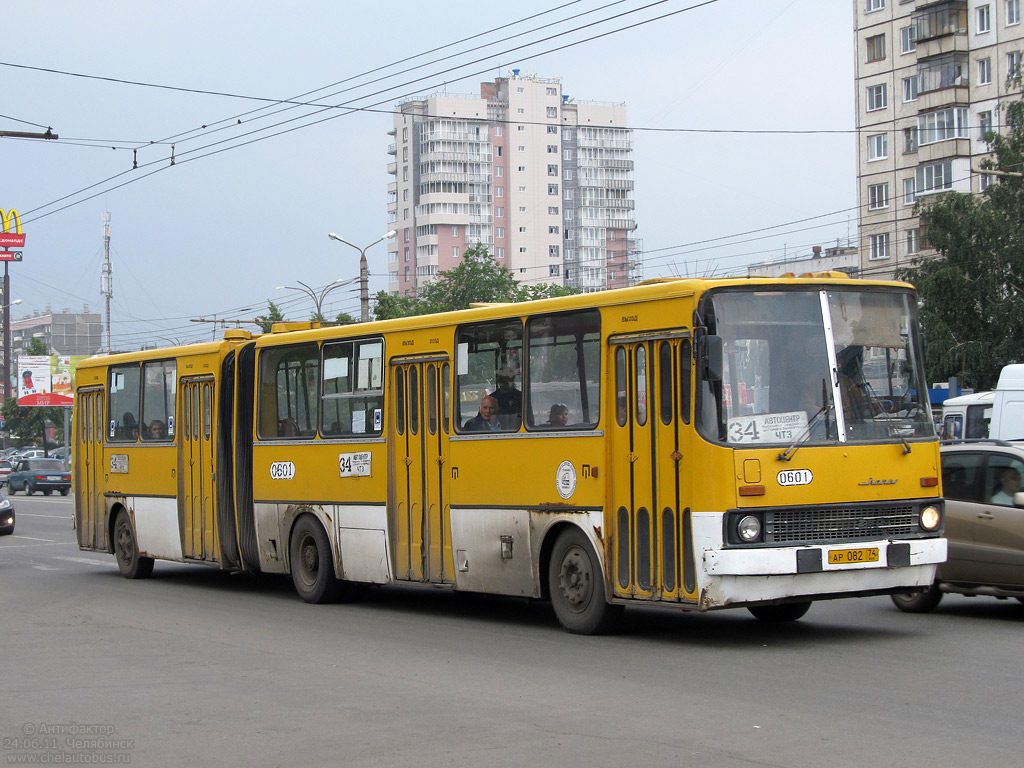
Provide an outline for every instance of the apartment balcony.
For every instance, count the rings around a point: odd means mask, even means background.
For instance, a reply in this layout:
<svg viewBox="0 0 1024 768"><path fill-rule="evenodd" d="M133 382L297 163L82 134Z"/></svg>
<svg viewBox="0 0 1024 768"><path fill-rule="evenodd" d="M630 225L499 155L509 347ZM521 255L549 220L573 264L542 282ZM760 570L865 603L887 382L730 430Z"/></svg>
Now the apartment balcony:
<svg viewBox="0 0 1024 768"><path fill-rule="evenodd" d="M392 162L387 165L387 173L390 175L397 176L397 162Z"/></svg>
<svg viewBox="0 0 1024 768"><path fill-rule="evenodd" d="M962 157L969 158L971 154L970 139L966 138L941 141L919 146L917 156L917 165L924 165L955 157Z"/></svg>
<svg viewBox="0 0 1024 768"><path fill-rule="evenodd" d="M393 194L397 196L398 186L397 182L390 182L387 186L387 190L388 194Z"/></svg>
<svg viewBox="0 0 1024 768"><path fill-rule="evenodd" d="M631 199L613 199L609 198L602 201L602 206L608 209L625 210L635 210L635 201Z"/></svg>
<svg viewBox="0 0 1024 768"><path fill-rule="evenodd" d="M396 145L395 143L391 143L388 147L387 151L389 155L395 155L397 154L397 150Z"/></svg>

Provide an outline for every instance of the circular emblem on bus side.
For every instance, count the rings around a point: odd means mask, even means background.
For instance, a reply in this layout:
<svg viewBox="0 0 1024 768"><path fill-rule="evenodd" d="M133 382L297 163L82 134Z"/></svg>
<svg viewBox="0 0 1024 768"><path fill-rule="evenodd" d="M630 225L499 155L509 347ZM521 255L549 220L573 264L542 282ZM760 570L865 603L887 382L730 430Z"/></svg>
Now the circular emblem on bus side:
<svg viewBox="0 0 1024 768"><path fill-rule="evenodd" d="M576 470L571 462L567 460L560 464L556 473L556 488L560 496L564 499L569 499L573 494L575 490L577 482Z"/></svg>

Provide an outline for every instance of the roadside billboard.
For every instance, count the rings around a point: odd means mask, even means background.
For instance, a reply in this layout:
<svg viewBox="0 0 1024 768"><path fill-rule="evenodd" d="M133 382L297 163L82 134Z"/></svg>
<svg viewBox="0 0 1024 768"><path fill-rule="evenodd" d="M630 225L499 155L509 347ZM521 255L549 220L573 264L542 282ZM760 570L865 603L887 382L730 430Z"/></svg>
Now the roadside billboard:
<svg viewBox="0 0 1024 768"><path fill-rule="evenodd" d="M18 405L22 407L31 406L71 406L73 402L75 370L79 362L88 356L19 356L17 381L18 391Z"/></svg>

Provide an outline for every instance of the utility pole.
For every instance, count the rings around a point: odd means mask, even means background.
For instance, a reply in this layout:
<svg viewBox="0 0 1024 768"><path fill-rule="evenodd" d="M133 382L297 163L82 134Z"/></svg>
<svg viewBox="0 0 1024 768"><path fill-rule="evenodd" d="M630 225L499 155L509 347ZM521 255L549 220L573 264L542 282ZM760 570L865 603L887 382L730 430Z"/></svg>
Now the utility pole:
<svg viewBox="0 0 1024 768"><path fill-rule="evenodd" d="M111 351L110 306L112 295L112 269L110 259L110 213L106 211L103 215L103 230L105 257L101 275L101 294L105 297L106 311L106 339L104 352L109 355Z"/></svg>

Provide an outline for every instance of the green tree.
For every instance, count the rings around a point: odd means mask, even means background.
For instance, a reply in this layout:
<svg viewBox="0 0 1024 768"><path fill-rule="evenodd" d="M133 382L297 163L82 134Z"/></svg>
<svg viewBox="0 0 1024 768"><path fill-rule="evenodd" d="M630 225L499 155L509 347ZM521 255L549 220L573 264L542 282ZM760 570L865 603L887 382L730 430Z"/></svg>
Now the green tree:
<svg viewBox="0 0 1024 768"><path fill-rule="evenodd" d="M260 315L255 318L264 333L270 333L272 327L274 323L285 322L285 318L279 307L272 301L268 300L268 311L266 315Z"/></svg>
<svg viewBox="0 0 1024 768"><path fill-rule="evenodd" d="M59 407L19 407L16 391L4 404L0 410L3 415L6 430L10 432L14 444L19 447L36 444L46 448L53 448L62 443L64 438L63 421L63 409ZM23 351L25 355L49 355L49 351L40 339L33 337ZM54 427L55 437L53 442L46 437L46 426Z"/></svg>
<svg viewBox="0 0 1024 768"><path fill-rule="evenodd" d="M989 133L986 137L994 153L982 166L995 171L998 182L981 194L947 193L919 201L918 209L929 244L937 250L939 256L914 260L911 268L897 270L897 277L915 284L922 300L921 321L927 344L927 373L929 381L942 381L956 375L962 384L980 390L993 388L1003 365L1024 360L1024 172L1024 102L1019 97L1005 107L1006 134Z"/></svg>
<svg viewBox="0 0 1024 768"><path fill-rule="evenodd" d="M554 285L520 285L507 267L498 264L483 245L479 243L464 252L461 263L456 267L440 274L421 289L417 297L395 297L382 292L377 294L374 312L375 319L386 319L469 308L472 303L490 303L513 302L572 294L579 291Z"/></svg>

